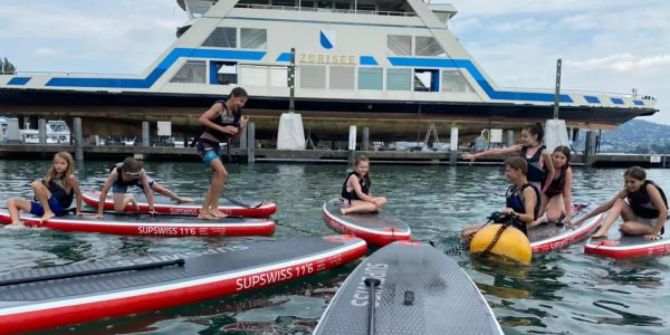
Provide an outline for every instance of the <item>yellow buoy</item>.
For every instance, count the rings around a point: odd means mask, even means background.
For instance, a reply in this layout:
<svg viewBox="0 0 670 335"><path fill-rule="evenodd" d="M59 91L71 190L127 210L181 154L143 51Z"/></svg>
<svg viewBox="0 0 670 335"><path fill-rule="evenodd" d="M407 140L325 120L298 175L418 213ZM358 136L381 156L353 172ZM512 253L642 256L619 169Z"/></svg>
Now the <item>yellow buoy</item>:
<svg viewBox="0 0 670 335"><path fill-rule="evenodd" d="M525 234L518 229L510 226L503 231L498 240L488 253L516 262L526 264L530 264L532 257L532 251L529 240ZM489 246L502 225L500 224L490 224L478 231L473 237L470 244L470 255L478 255L485 251Z"/></svg>

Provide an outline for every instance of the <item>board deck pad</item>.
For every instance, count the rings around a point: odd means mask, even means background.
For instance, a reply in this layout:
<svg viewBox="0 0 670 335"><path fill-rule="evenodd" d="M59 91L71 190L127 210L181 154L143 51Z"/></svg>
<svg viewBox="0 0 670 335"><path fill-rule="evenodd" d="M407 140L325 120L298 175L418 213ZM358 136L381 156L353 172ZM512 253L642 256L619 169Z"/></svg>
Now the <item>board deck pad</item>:
<svg viewBox="0 0 670 335"><path fill-rule="evenodd" d="M375 325L375 334L395 335L434 334L503 334L489 306L469 276L451 259L435 248L418 242L398 241L378 250L364 261L350 274L331 301L318 324L314 334L321 335L368 335L368 288L364 283L364 278L376 278L382 281L376 292ZM411 304L406 303L407 291L414 298Z"/></svg>
<svg viewBox="0 0 670 335"><path fill-rule="evenodd" d="M277 205L269 201L246 199L234 199L240 203L236 204L225 198L221 198L219 209L227 214L235 216L256 217L268 217L274 214L277 210ZM155 206L154 207L157 212L165 214L192 216L197 216L201 208L202 200L196 198L194 203L178 203L160 194L154 193ZM84 192L83 197L84 202L88 205L97 208L99 203L99 191ZM141 192L132 194L138 204L140 212L149 212L149 206L145 194ZM107 196L104 207L107 210L114 210L111 192ZM133 206L129 204L124 211L134 211Z"/></svg>
<svg viewBox="0 0 670 335"><path fill-rule="evenodd" d="M670 237L667 230L660 240L645 240L643 236L627 236L620 233L618 224L614 224L608 232L608 237L605 239L589 239L584 248L586 254L596 255L604 257L619 259L647 257L661 256L670 254Z"/></svg>

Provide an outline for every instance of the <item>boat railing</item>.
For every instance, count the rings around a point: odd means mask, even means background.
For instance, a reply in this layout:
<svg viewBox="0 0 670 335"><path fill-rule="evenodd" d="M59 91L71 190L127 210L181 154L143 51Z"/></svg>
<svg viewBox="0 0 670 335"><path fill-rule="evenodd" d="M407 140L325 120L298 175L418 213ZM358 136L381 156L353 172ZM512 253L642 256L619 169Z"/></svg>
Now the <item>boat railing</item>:
<svg viewBox="0 0 670 335"><path fill-rule="evenodd" d="M594 95L614 97L619 97L635 99L656 101L655 97L647 95L644 96L640 95L635 95L631 93L609 92L603 91L599 91L576 89L561 89L561 93L575 94ZM511 87L507 86L503 88L506 90L517 90L524 91L522 90L539 91L549 91L552 89L546 88L541 88L519 87Z"/></svg>
<svg viewBox="0 0 670 335"><path fill-rule="evenodd" d="M289 6L268 5L260 4L243 4L239 3L235 5L236 8L259 9L285 10L292 11L317 12L323 12L338 13L360 15L369 15L392 16L400 16L413 17L417 14L413 12L387 11L367 10L342 9L326 8L305 7Z"/></svg>

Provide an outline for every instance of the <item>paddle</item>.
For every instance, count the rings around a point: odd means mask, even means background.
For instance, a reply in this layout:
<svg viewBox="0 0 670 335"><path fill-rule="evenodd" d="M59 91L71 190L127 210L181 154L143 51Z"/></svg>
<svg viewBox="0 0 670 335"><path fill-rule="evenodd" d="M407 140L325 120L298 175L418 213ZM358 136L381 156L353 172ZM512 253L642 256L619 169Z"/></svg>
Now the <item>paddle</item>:
<svg viewBox="0 0 670 335"><path fill-rule="evenodd" d="M14 285L45 281L52 280L82 277L104 274L129 271L136 271L160 268L171 266L177 266L182 267L185 263L185 259L176 259L178 260L157 262L136 265L122 266L102 269L88 270L59 274L39 276L25 278L4 280L0 281L0 287Z"/></svg>
<svg viewBox="0 0 670 335"><path fill-rule="evenodd" d="M375 315L376 293L375 291L377 286L381 284L381 280L374 278L368 278L370 277L364 279L364 283L369 289L369 302L368 300L369 309L368 335L373 335L375 334L374 330L375 328L374 324L375 320Z"/></svg>

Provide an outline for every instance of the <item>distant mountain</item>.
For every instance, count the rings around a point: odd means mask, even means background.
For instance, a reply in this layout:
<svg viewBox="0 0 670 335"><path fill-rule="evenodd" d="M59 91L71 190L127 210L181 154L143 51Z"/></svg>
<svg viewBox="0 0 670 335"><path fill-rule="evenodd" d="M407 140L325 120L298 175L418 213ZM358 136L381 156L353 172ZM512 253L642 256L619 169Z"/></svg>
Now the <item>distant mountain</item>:
<svg viewBox="0 0 670 335"><path fill-rule="evenodd" d="M600 152L637 153L666 153L670 154L670 126L664 125L642 120L633 120L623 124L616 131L603 131L600 148ZM581 142L585 141L582 135Z"/></svg>

